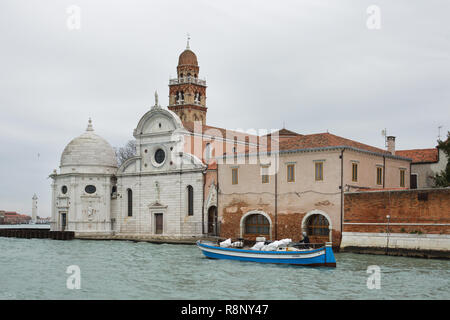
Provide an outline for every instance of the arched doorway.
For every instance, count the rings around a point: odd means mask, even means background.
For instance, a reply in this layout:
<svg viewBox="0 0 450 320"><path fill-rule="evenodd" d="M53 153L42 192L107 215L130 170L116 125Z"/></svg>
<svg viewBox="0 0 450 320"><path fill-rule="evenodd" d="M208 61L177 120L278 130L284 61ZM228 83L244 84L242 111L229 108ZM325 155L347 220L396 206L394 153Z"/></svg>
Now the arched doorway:
<svg viewBox="0 0 450 320"><path fill-rule="evenodd" d="M208 210L208 229L207 233L210 235L218 236L218 226L217 207L215 206L211 206Z"/></svg>
<svg viewBox="0 0 450 320"><path fill-rule="evenodd" d="M305 220L303 229L307 234L309 238L311 243L322 243L331 241L330 236L330 225L329 221L326 216L319 213L315 213L308 216Z"/></svg>
<svg viewBox="0 0 450 320"><path fill-rule="evenodd" d="M255 213L249 213L242 218L241 223L241 233L244 239L253 240L260 236L264 237L267 239L271 239L271 223L268 217L264 214L253 212Z"/></svg>

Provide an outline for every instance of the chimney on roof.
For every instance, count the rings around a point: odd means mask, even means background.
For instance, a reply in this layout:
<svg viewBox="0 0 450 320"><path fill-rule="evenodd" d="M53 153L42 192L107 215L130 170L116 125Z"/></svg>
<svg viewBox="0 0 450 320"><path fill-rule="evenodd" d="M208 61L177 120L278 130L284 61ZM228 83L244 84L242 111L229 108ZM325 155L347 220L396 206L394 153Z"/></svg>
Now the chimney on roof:
<svg viewBox="0 0 450 320"><path fill-rule="evenodd" d="M387 136L387 151L391 153L393 155L395 155L395 136Z"/></svg>

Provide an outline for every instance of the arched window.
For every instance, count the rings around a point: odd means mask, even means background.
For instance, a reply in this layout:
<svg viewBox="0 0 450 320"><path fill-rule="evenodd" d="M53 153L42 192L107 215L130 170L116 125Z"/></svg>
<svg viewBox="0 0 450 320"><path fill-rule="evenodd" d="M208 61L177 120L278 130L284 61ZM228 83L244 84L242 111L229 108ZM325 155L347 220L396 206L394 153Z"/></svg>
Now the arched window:
<svg viewBox="0 0 450 320"><path fill-rule="evenodd" d="M117 197L117 186L113 185L115 186L112 186L111 193L111 197L112 199L116 199Z"/></svg>
<svg viewBox="0 0 450 320"><path fill-rule="evenodd" d="M199 92L196 92L194 95L194 103L198 103L196 104L200 103L200 99L201 95Z"/></svg>
<svg viewBox="0 0 450 320"><path fill-rule="evenodd" d="M270 229L270 224L268 219L264 216L260 214L250 214L245 220L245 234L260 235L269 235Z"/></svg>
<svg viewBox="0 0 450 320"><path fill-rule="evenodd" d="M209 163L209 159L210 161L212 155L211 148L211 144L209 143L207 143L205 147L205 152L204 159L205 159L207 163Z"/></svg>
<svg viewBox="0 0 450 320"><path fill-rule="evenodd" d="M128 207L128 216L132 217L132 191L131 189L127 189L127 193Z"/></svg>
<svg viewBox="0 0 450 320"><path fill-rule="evenodd" d="M184 92L182 91L177 91L176 96L176 102L178 103L182 103L184 100Z"/></svg>
<svg viewBox="0 0 450 320"><path fill-rule="evenodd" d="M194 198L193 187L189 185L187 187L187 191L188 209L188 215L190 216L194 215L193 196Z"/></svg>
<svg viewBox="0 0 450 320"><path fill-rule="evenodd" d="M318 214L314 214L309 217L306 224L307 226L307 234L311 236L324 236L328 237L329 233L329 223L327 219L324 215Z"/></svg>

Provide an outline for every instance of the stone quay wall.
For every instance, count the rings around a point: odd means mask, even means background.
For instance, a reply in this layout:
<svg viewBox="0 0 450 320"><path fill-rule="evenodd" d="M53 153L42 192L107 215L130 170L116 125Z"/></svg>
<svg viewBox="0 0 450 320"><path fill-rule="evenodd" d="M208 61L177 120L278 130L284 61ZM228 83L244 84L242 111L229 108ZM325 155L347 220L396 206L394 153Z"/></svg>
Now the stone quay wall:
<svg viewBox="0 0 450 320"><path fill-rule="evenodd" d="M344 197L344 218L342 239L340 249L344 251L350 251L364 253L378 253L394 255L416 256L434 258L450 258L450 188L439 188L434 189L399 190L391 191L374 191L346 193Z"/></svg>

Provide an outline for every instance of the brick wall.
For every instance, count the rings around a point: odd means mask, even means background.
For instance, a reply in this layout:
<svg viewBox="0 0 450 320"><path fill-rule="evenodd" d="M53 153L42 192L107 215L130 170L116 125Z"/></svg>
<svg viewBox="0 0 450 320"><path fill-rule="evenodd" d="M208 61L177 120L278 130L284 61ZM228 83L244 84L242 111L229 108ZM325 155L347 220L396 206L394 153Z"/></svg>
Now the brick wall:
<svg viewBox="0 0 450 320"><path fill-rule="evenodd" d="M364 192L350 193L346 193L344 197L344 232L354 232L383 233L387 232L387 220L386 216L390 214L389 229L389 233L428 234L450 234L450 188L444 189L428 189Z"/></svg>

